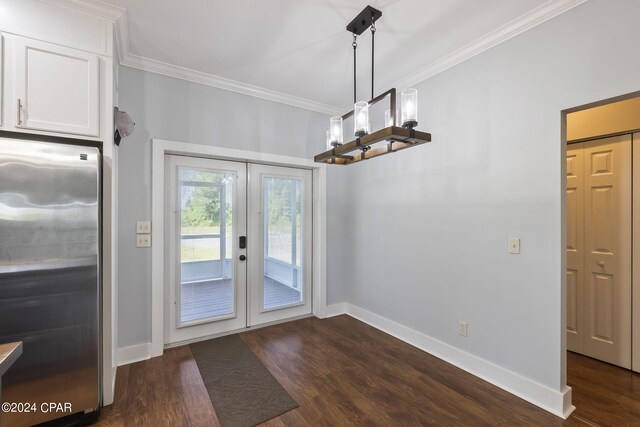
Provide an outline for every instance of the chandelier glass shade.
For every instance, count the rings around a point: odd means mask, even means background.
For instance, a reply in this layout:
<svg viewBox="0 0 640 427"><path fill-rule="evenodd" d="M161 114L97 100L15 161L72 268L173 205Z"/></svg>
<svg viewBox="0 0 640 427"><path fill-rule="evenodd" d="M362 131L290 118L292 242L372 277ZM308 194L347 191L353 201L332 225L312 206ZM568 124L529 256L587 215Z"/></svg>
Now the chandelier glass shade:
<svg viewBox="0 0 640 427"><path fill-rule="evenodd" d="M359 101L355 103L354 110L354 136L361 137L369 133L369 106L368 102L364 101Z"/></svg>
<svg viewBox="0 0 640 427"><path fill-rule="evenodd" d="M334 146L342 145L343 141L343 121L341 116L334 116L330 118L331 145Z"/></svg>

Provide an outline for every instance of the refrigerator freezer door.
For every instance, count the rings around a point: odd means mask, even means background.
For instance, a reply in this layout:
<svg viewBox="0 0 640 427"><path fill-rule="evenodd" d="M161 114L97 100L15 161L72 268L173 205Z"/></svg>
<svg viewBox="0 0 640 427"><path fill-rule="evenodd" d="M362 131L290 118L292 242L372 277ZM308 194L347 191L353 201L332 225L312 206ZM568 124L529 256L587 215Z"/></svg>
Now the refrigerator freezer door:
<svg viewBox="0 0 640 427"><path fill-rule="evenodd" d="M1 426L26 426L69 415L75 413L96 409L100 402L100 321L99 241L100 223L100 152L95 148L53 143L0 138L0 343L24 341L24 353L2 379L2 397L5 402L33 404L31 412L0 414ZM49 403L62 403L52 409Z"/></svg>

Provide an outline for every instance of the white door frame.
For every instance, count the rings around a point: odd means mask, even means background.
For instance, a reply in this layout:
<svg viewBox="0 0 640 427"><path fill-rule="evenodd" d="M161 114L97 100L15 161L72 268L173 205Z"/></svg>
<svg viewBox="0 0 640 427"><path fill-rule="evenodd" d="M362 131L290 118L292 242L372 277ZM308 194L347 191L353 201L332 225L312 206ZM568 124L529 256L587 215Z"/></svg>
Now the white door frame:
<svg viewBox="0 0 640 427"><path fill-rule="evenodd" d="M165 155L170 154L255 163L270 165L303 168L312 170L313 178L313 252L312 281L313 285L312 298L312 314L319 318L326 318L326 165L313 162L309 159L203 145L156 139L152 139L152 274L151 334L150 357L163 355L164 345L164 329L165 245L164 227L165 195Z"/></svg>

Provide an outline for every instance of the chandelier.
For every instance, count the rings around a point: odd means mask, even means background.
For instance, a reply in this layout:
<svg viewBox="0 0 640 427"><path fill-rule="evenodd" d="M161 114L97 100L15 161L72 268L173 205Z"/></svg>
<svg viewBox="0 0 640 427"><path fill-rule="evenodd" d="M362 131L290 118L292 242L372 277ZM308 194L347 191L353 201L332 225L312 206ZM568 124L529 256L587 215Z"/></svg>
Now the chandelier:
<svg viewBox="0 0 640 427"><path fill-rule="evenodd" d="M431 134L413 129L418 125L417 118L418 107L417 98L417 90L413 88L406 89L401 92L401 104L400 117L401 127L397 125L396 89L392 88L374 97L374 65L376 21L381 17L382 12L368 5L362 12L347 25L346 29L353 34L354 90L354 109L341 116L330 117L330 126L326 133L327 150L315 156L313 161L321 163L349 165L367 159L395 152L431 141ZM370 28L372 40L371 65L371 99L367 101L357 101L356 92L356 75L357 63L356 59L357 37ZM385 112L384 123L386 127L372 132L369 119L369 107L384 100L389 100L389 108ZM343 144L343 122L353 116L354 125L354 140Z"/></svg>

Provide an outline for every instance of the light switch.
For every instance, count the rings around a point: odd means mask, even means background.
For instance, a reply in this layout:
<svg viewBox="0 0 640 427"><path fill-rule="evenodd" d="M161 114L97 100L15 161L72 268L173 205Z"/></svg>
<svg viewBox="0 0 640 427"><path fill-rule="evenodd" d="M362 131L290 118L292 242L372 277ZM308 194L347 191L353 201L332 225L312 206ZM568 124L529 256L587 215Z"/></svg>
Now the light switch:
<svg viewBox="0 0 640 427"><path fill-rule="evenodd" d="M136 233L139 234L147 234L151 233L151 221L137 221L136 229Z"/></svg>
<svg viewBox="0 0 640 427"><path fill-rule="evenodd" d="M509 246L509 253L512 254L520 254L520 239L518 238L509 238L508 242Z"/></svg>
<svg viewBox="0 0 640 427"><path fill-rule="evenodd" d="M151 235L149 234L138 234L137 237L136 243L136 247L150 247L151 245Z"/></svg>

